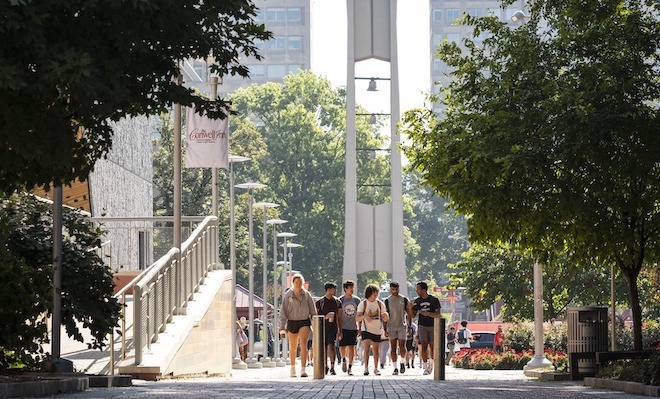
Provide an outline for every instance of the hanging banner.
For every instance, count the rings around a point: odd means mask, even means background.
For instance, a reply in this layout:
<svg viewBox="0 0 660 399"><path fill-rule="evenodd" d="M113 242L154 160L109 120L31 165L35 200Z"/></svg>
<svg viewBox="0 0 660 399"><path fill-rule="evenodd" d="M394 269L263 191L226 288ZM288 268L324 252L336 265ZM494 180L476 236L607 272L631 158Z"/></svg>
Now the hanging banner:
<svg viewBox="0 0 660 399"><path fill-rule="evenodd" d="M186 158L185 167L190 168L200 167L209 168L228 168L228 126L229 118L212 120L206 116L202 116L196 113L193 107L188 107L186 113Z"/></svg>

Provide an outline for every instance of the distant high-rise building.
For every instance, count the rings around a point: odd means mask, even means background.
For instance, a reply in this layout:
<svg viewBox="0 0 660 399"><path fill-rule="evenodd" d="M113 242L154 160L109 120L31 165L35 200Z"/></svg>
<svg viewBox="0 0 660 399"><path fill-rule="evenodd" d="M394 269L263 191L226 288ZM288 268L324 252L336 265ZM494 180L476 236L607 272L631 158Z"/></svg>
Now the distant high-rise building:
<svg viewBox="0 0 660 399"><path fill-rule="evenodd" d="M271 31L273 36L269 41L256 43L263 58L259 60L253 57L242 59L242 63L250 68L250 77L230 76L222 77L218 91L219 95L224 96L241 87L245 87L255 83L259 84L267 82L281 82L284 76L290 73L295 73L302 69L310 69L310 0L255 0L254 2L258 10L256 17L257 22L265 24L267 30ZM202 60L188 60L183 64L184 81L186 85L199 87L202 91L209 92L208 81L208 65Z"/></svg>
<svg viewBox="0 0 660 399"><path fill-rule="evenodd" d="M441 42L445 40L461 45L464 37L472 37L473 27L464 25L459 25L455 22L465 13L475 17L479 17L491 15L496 16L506 23L513 24L512 17L517 11L524 11L524 0L518 0L503 10L501 6L501 1L497 0L430 0L430 50L432 55L431 60L431 91L436 95L441 88L446 86L452 78L448 75L452 70L442 61L434 56ZM483 41L486 36L482 35L476 42ZM441 111L439 103L436 109L436 114Z"/></svg>

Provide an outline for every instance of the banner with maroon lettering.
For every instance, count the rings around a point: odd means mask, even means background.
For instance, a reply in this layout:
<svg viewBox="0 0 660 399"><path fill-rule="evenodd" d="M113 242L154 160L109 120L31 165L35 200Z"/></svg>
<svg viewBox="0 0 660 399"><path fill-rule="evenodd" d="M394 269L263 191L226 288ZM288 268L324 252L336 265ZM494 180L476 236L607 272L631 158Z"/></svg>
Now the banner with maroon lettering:
<svg viewBox="0 0 660 399"><path fill-rule="evenodd" d="M202 116L195 112L194 107L188 107L186 113L186 158L185 167L190 168L200 167L207 168L228 168L228 128L229 118L212 120L206 116Z"/></svg>

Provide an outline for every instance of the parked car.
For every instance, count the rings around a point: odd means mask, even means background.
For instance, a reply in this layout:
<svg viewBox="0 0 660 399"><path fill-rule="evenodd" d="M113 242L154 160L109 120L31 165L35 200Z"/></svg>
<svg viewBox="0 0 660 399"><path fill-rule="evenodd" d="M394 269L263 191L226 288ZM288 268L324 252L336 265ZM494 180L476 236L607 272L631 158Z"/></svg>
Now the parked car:
<svg viewBox="0 0 660 399"><path fill-rule="evenodd" d="M262 337L266 335L262 333L264 324L262 320L258 319L254 319L254 333L255 337L253 347L254 355L257 359L261 359L263 356L263 344ZM266 328L267 332L267 343L268 357L272 358L274 355L274 337L271 323L268 323Z"/></svg>
<svg viewBox="0 0 660 399"><path fill-rule="evenodd" d="M494 349L494 339L495 333L487 331L473 331L472 334L473 341L471 343L471 349Z"/></svg>

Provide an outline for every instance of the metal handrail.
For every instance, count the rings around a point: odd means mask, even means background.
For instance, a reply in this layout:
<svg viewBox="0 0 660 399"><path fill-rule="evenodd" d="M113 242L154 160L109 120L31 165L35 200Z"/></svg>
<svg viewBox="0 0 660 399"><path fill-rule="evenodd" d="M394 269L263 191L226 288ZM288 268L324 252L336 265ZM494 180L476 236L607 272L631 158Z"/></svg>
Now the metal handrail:
<svg viewBox="0 0 660 399"><path fill-rule="evenodd" d="M126 294L133 289L133 338L134 364L139 365L142 361L142 351L145 346L150 349L151 343L157 341L159 333L165 332L167 323L171 322L174 315L184 314L187 303L198 289L209 271L219 269L218 254L218 217L208 215L197 227L186 241L181 246L181 250L174 248L134 278L113 296L122 303L122 322L121 331L122 335L121 352L122 359L126 359L127 346L126 341ZM110 375L114 375L115 368L114 349L114 329L111 334L110 349Z"/></svg>

